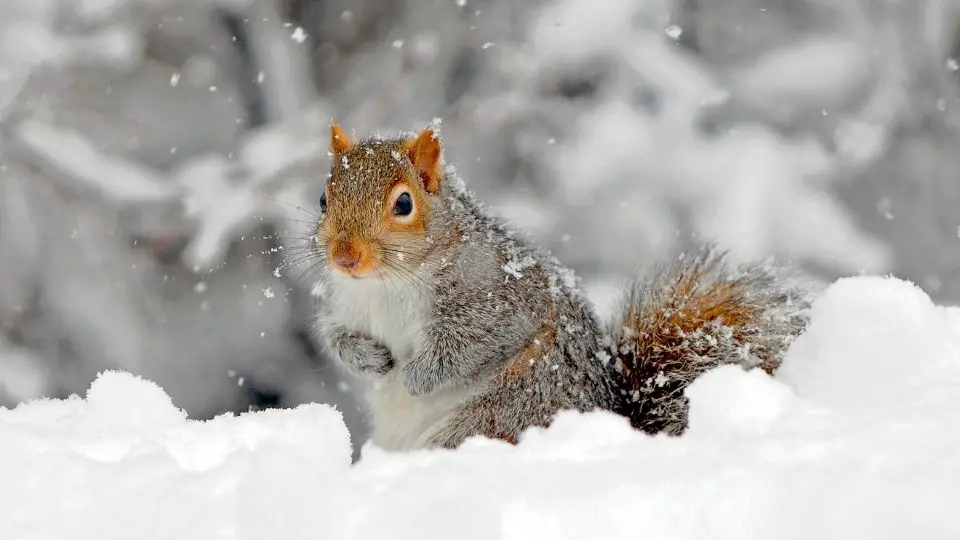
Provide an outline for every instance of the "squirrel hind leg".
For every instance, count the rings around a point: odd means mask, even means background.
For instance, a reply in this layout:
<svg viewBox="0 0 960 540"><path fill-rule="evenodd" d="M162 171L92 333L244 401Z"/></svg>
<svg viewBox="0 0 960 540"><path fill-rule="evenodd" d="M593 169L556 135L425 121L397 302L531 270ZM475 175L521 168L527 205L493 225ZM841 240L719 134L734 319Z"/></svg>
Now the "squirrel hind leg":
<svg viewBox="0 0 960 540"><path fill-rule="evenodd" d="M517 398L524 395L522 388L518 386L511 386L489 394L476 397L463 405L455 416L448 421L431 439L429 446L452 449L462 444L466 439L476 436L499 440L513 445L517 444L524 431L531 427L547 427L551 422L553 414L557 411L568 407L545 400L541 402L534 397L530 397L528 402L520 402Z"/></svg>
<svg viewBox="0 0 960 540"><path fill-rule="evenodd" d="M719 365L736 364L746 369L759 368L770 374L777 369L788 346L806 328L809 304L808 292L790 283L777 267L766 264L754 264L732 268L725 259L725 253L710 245L705 245L646 277L635 280L628 290L621 314L611 323L612 351L617 381L624 398L622 411L636 428L649 433L681 434L686 428L688 403L683 390L701 374Z"/></svg>
<svg viewBox="0 0 960 540"><path fill-rule="evenodd" d="M524 432L531 427L548 427L556 414L560 410L574 410L585 411L599 408L610 409L615 401L608 380L597 363L583 362L571 355L553 326L546 323L533 338L508 360L485 391L465 402L451 419L434 435L431 446L453 448L458 446L469 437L478 435L516 445ZM592 371L592 366L597 366L597 371Z"/></svg>

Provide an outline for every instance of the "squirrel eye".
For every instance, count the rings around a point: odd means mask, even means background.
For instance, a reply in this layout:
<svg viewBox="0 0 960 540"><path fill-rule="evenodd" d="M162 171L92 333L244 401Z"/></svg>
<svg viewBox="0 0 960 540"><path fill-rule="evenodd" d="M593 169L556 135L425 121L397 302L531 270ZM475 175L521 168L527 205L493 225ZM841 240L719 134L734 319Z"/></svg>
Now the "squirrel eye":
<svg viewBox="0 0 960 540"><path fill-rule="evenodd" d="M411 214L413 210L413 202L409 192L402 192L396 200L393 212L395 216L407 216Z"/></svg>
<svg viewBox="0 0 960 540"><path fill-rule="evenodd" d="M327 209L327 199L325 191L321 194L321 195L319 199L319 206L322 213L326 213Z"/></svg>

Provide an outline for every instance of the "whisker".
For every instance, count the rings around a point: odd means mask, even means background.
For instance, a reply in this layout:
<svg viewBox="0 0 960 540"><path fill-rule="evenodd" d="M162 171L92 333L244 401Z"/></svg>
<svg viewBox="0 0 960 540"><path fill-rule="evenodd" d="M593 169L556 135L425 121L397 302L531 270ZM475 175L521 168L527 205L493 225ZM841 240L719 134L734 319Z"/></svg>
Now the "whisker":
<svg viewBox="0 0 960 540"><path fill-rule="evenodd" d="M379 281L388 283L393 289L396 294L399 294L399 290L396 285L390 277L388 273L383 272L380 267L375 267L374 270L376 276Z"/></svg>
<svg viewBox="0 0 960 540"><path fill-rule="evenodd" d="M291 240L299 242L309 242L313 240L316 236L315 234L285 234L273 237L278 240Z"/></svg>
<svg viewBox="0 0 960 540"><path fill-rule="evenodd" d="M290 252L297 250L319 250L319 245L311 239L291 239L286 242L280 241L279 245L283 251Z"/></svg>
<svg viewBox="0 0 960 540"><path fill-rule="evenodd" d="M308 224L315 227L318 222L318 220L310 219L311 220L299 219L289 218L285 218L284 221L288 221L292 223L295 223Z"/></svg>
<svg viewBox="0 0 960 540"><path fill-rule="evenodd" d="M302 266L302 265L307 263L312 264L315 262L322 262L324 258L313 255L305 255L293 260L283 261L279 268L281 272L285 272Z"/></svg>
<svg viewBox="0 0 960 540"><path fill-rule="evenodd" d="M312 253L323 252L324 250L313 249L305 246L289 246L291 247L282 248L274 251L271 253L278 253L281 257L288 258L292 256L303 255L303 254Z"/></svg>
<svg viewBox="0 0 960 540"><path fill-rule="evenodd" d="M427 253L423 252L413 251L406 249L400 249L382 248L382 251L387 254L393 255L397 260L404 260L409 257L410 259L417 260L422 260L426 258Z"/></svg>
<svg viewBox="0 0 960 540"><path fill-rule="evenodd" d="M264 200L268 200L276 203L285 205L289 207L297 209L306 214L312 218L319 218L320 214L315 212L311 210L306 209L298 205L285 201L280 200L272 197L264 197Z"/></svg>
<svg viewBox="0 0 960 540"><path fill-rule="evenodd" d="M385 248L396 250L405 250L409 251L412 250L416 251L418 247L408 245L398 244L384 243L380 244ZM428 251L427 249L422 251Z"/></svg>
<svg viewBox="0 0 960 540"><path fill-rule="evenodd" d="M314 279L314 277L319 276L320 277L319 281L325 281L328 273L330 270L325 260L320 260L309 267L298 277L294 278L294 282L298 285L302 285L304 281Z"/></svg>
<svg viewBox="0 0 960 540"><path fill-rule="evenodd" d="M401 265L394 261L386 259L383 265L391 270L389 277L390 281L396 286L398 281L401 287L406 286L416 290L422 290L421 288L422 284L416 281L411 273Z"/></svg>
<svg viewBox="0 0 960 540"><path fill-rule="evenodd" d="M420 291L427 290L430 288L430 284L422 277L416 274L397 261L394 261L388 258L383 258L383 265L392 270L394 275L412 287Z"/></svg>
<svg viewBox="0 0 960 540"><path fill-rule="evenodd" d="M295 247L316 245L317 241L315 235L285 235L277 238L277 240L283 245L287 247Z"/></svg>
<svg viewBox="0 0 960 540"><path fill-rule="evenodd" d="M296 245L284 246L280 245L278 248L269 250L270 253L279 254L282 256L290 256L308 253L322 253L323 249L316 249L309 246Z"/></svg>
<svg viewBox="0 0 960 540"><path fill-rule="evenodd" d="M385 252L407 255L417 258L422 259L429 255L432 250L428 247L415 247L392 244L381 244L381 247Z"/></svg>

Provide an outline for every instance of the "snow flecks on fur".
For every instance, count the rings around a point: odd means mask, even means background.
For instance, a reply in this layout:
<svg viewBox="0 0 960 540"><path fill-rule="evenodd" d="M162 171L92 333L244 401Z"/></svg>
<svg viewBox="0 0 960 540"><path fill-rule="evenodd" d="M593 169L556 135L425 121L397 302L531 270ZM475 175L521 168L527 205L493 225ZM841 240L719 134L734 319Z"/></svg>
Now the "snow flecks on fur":
<svg viewBox="0 0 960 540"><path fill-rule="evenodd" d="M699 376L712 368L727 364L739 365L746 369L759 368L770 375L777 369L787 348L807 324L808 293L785 282L771 263L729 268L722 253L711 246L704 246L697 252L680 257L674 264L659 268L648 277L634 282L627 293L622 314L611 323L612 344L610 349L623 394L628 398L624 411L635 427L649 433L679 434L686 428L688 403L683 390Z"/></svg>
<svg viewBox="0 0 960 540"><path fill-rule="evenodd" d="M509 260L502 267L508 279L522 279L524 269L538 265L546 275L548 288L554 298L572 295L578 301L586 301L586 295L580 288L579 280L573 270L565 266L549 252L528 241L527 235L489 214L483 205L468 188L466 183L458 174L454 166L449 165L444 168L444 185L450 194L449 204L452 209L465 214L471 214L469 221L471 225L468 230L463 231L463 240L469 239L471 232L485 234L487 244L499 244L507 255Z"/></svg>
<svg viewBox="0 0 960 540"><path fill-rule="evenodd" d="M556 265L549 274L548 279L548 284L551 294L555 297L562 295L566 291L578 291L578 281L575 273L570 269Z"/></svg>
<svg viewBox="0 0 960 540"><path fill-rule="evenodd" d="M528 255L517 259L517 258L509 260L502 267L505 272L516 279L521 279L523 276L523 271L528 268L537 264L536 260Z"/></svg>

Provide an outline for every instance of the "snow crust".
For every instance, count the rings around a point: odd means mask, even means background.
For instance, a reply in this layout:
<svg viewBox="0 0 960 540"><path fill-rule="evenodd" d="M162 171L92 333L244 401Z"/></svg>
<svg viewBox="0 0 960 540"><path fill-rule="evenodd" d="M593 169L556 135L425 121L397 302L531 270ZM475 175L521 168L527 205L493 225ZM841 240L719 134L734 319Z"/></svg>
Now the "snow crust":
<svg viewBox="0 0 960 540"><path fill-rule="evenodd" d="M682 438L650 437L631 431L624 420L609 413L562 413L551 428L532 430L516 445L474 438L458 450L389 454L367 444L359 461L351 465L351 443L339 412L323 404L221 417L205 422L189 420L156 384L122 372L103 372L83 398L30 401L12 410L0 409L0 482L0 538L15 540L90 539L351 539L360 538L557 539L610 538L867 539L960 538L960 422L960 308L935 306L917 286L894 278L860 277L838 280L816 301L809 330L795 342L776 378L727 366L705 374L687 390L691 401L690 428Z"/></svg>

